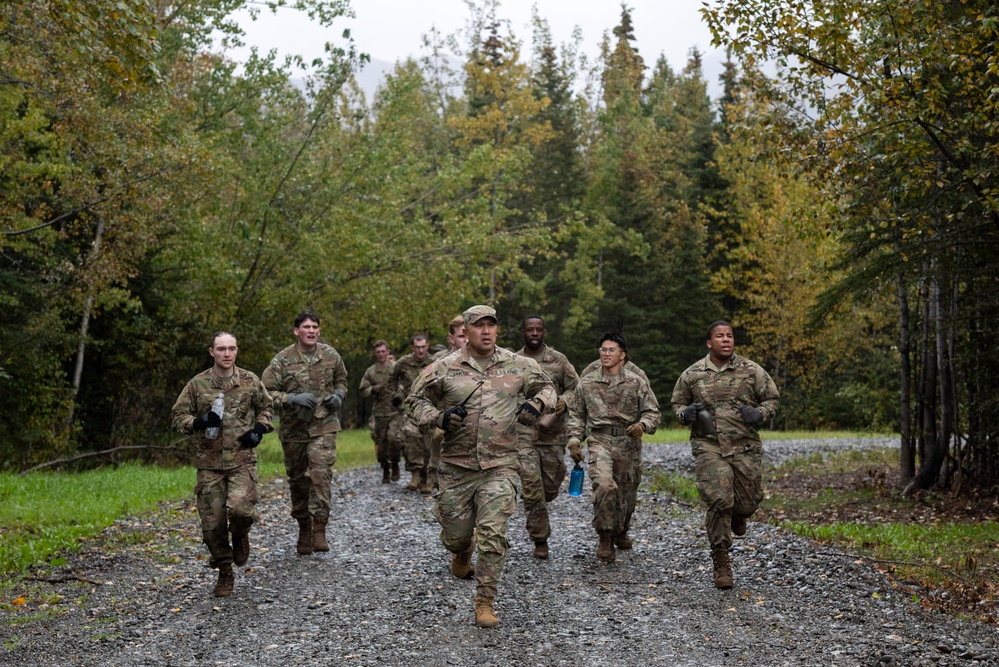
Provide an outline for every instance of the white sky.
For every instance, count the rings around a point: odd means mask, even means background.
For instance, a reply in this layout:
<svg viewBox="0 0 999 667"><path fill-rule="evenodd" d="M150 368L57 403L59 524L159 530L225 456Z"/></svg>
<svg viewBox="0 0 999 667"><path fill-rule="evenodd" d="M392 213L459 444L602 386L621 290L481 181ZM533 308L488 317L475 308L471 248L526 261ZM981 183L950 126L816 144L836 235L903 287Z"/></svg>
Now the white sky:
<svg viewBox="0 0 999 667"><path fill-rule="evenodd" d="M248 42L264 50L276 48L281 55L298 53L308 60L320 56L327 41L340 45L343 30L349 27L358 50L376 59L393 63L410 55L421 55L421 37L434 27L445 36L463 28L471 13L463 0L351 0L355 18L341 18L330 31L310 24L307 16L290 9L280 9L277 16L263 10L257 22L244 21ZM712 86L716 83L717 71L715 65L722 57L710 46L710 34L700 17L701 0L627 0L631 10L637 49L650 67L662 52L672 68L678 72L685 66L690 48L697 47L706 57L705 72ZM556 45L569 42L574 26L582 29L583 50L592 57L596 56L603 33L612 29L620 20L621 3L617 0L501 0L498 17L509 20L512 31L527 49L530 45L532 32L530 25L531 8L536 4L540 17L547 19Z"/></svg>

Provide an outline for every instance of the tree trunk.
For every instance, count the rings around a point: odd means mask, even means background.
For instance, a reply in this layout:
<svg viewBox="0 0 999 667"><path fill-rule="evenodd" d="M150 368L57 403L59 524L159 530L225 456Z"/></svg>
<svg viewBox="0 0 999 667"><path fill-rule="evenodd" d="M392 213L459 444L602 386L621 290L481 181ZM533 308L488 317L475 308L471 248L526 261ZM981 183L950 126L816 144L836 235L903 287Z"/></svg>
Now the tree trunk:
<svg viewBox="0 0 999 667"><path fill-rule="evenodd" d="M915 452L912 445L911 430L911 389L910 385L911 373L909 319L909 306L904 274L900 269L897 276L897 285L899 316L900 387L899 401L900 451L900 465L901 481L904 487L913 479L915 472Z"/></svg>
<svg viewBox="0 0 999 667"><path fill-rule="evenodd" d="M71 389L71 399L68 414L64 424L64 430L68 431L72 424L75 417L75 407L77 398L82 380L82 374L85 356L85 350L90 318L92 311L94 299L94 291L91 287L84 303L79 332L77 350ZM95 237L87 262L88 266L95 260L100 250L104 227L104 218L99 217Z"/></svg>

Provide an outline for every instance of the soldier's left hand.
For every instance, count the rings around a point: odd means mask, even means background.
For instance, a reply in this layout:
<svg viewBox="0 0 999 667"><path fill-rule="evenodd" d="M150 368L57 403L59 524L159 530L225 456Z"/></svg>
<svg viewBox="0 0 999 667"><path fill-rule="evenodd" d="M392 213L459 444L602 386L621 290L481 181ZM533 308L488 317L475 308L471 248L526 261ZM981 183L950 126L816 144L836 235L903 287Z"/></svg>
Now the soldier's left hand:
<svg viewBox="0 0 999 667"><path fill-rule="evenodd" d="M629 425L626 429L626 432L629 437L635 439L640 439L645 432L643 426L640 422Z"/></svg>
<svg viewBox="0 0 999 667"><path fill-rule="evenodd" d="M246 432L236 440L241 443L243 449L251 449L257 447L260 443L264 434L266 431L266 427L259 422L255 424L254 428Z"/></svg>
<svg viewBox="0 0 999 667"><path fill-rule="evenodd" d="M558 398L556 403L555 410L555 414L559 415L563 414L567 409L567 404L562 398Z"/></svg>
<svg viewBox="0 0 999 667"><path fill-rule="evenodd" d="M343 401L343 396L341 392L337 390L323 398L323 402L327 409L332 412L337 412L341 408Z"/></svg>
<svg viewBox="0 0 999 667"><path fill-rule="evenodd" d="M739 408L741 418L746 424L755 425L762 421L762 413L758 408L748 405L744 405Z"/></svg>
<svg viewBox="0 0 999 667"><path fill-rule="evenodd" d="M522 424L528 426L532 426L536 425L541 415L540 411L531 401L525 401L519 408L517 412L517 421Z"/></svg>

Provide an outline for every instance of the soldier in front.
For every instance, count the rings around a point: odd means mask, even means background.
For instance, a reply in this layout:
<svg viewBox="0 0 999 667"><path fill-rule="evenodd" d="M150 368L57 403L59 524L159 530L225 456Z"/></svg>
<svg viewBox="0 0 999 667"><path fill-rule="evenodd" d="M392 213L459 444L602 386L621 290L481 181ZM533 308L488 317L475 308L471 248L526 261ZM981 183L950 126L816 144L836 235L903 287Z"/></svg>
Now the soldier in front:
<svg viewBox="0 0 999 667"><path fill-rule="evenodd" d="M480 304L463 312L468 342L462 349L431 364L421 373L405 403L416 423L436 426L444 431L435 514L441 526L441 541L452 554L451 572L461 579L476 575L475 622L478 627L496 627L499 621L493 608L507 550L507 522L515 510L518 473L518 446L517 423L533 426L542 415L553 410L557 399L551 382L536 362L496 346L497 322L495 309ZM477 541L477 556L473 571L471 560Z"/></svg>

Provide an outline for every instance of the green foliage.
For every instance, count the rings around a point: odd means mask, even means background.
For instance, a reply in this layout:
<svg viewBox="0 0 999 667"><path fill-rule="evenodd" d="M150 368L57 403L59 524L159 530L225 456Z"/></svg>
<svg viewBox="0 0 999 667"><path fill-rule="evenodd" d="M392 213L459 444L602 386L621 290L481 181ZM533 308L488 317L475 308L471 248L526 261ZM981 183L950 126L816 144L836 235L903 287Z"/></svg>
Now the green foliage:
<svg viewBox="0 0 999 667"><path fill-rule="evenodd" d="M695 481L689 476L678 473L665 473L657 471L651 471L644 474L650 493L665 493L677 499L690 503L696 503L699 499Z"/></svg>

